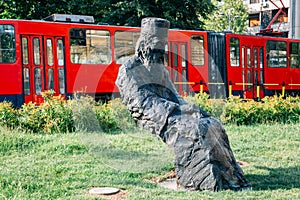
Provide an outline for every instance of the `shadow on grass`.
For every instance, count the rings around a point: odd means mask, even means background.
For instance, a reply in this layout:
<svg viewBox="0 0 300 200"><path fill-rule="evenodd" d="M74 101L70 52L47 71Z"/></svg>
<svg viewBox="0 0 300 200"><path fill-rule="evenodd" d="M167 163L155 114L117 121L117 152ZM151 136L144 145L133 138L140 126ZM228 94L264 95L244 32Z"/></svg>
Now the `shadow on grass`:
<svg viewBox="0 0 300 200"><path fill-rule="evenodd" d="M166 148L159 148L147 147L143 148L143 146L138 147L134 147L127 149L122 149L117 147L112 144L109 144L109 141L103 141L94 145L90 143L88 146L89 152L92 156L98 159L101 159L101 161L105 166L122 172L135 173L145 173L149 172L158 171L173 163L173 154L172 149Z"/></svg>
<svg viewBox="0 0 300 200"><path fill-rule="evenodd" d="M270 190L283 189L287 189L300 188L300 166L285 168L271 168L260 166L256 166L256 168L260 170L264 170L268 171L268 174L262 174L264 175L256 174L245 174L246 178L252 186L254 191L255 190Z"/></svg>

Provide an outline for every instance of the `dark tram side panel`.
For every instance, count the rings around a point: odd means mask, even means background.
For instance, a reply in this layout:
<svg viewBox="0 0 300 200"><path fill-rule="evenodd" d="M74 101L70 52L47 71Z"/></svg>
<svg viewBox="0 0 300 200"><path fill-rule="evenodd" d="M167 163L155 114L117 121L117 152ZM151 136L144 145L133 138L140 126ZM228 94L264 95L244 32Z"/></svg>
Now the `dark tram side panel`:
<svg viewBox="0 0 300 200"><path fill-rule="evenodd" d="M208 51L209 57L208 76L209 78L208 83L209 93L211 98L226 98L228 95L227 85L226 66L226 56L225 49L226 51L225 44L226 40L225 39L225 34L221 33L209 32L208 35Z"/></svg>
<svg viewBox="0 0 300 200"><path fill-rule="evenodd" d="M23 98L24 98L22 94L17 94L15 95L0 95L0 102L11 102L13 106L20 108L23 104L24 103Z"/></svg>

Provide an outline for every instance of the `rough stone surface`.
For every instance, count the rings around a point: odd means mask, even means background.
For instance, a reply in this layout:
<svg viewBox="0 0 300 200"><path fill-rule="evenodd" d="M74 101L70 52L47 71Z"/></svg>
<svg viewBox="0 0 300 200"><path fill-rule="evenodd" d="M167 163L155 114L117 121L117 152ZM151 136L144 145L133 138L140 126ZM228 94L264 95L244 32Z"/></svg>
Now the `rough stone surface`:
<svg viewBox="0 0 300 200"><path fill-rule="evenodd" d="M116 83L120 91L123 102L129 110L139 126L160 137L165 143L174 148L175 154L175 169L178 185L186 189L197 190L209 190L216 191L224 189L238 190L250 188L243 174L242 170L236 161L231 150L226 132L220 122L210 116L200 108L183 100L183 98L179 95L169 77L169 73L163 63L163 58L165 46L167 44L169 21L158 18L146 18L142 20L140 37L137 43L135 56L132 57L120 67L118 76Z"/></svg>

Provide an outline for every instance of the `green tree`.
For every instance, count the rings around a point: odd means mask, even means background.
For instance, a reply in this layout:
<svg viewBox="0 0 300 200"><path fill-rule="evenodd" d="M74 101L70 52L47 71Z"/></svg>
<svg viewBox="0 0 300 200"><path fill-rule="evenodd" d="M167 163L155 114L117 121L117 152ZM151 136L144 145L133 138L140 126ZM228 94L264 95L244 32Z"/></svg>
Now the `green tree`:
<svg viewBox="0 0 300 200"><path fill-rule="evenodd" d="M44 0L46 1L38 0L25 0L21 1L17 0L2 0L2 3L0 9L0 14L1 18L10 19L40 19L47 16L50 12L54 10L55 5L55 1L53 0ZM65 5L66 1L62 0L60 3L62 6L57 7L62 10L66 9Z"/></svg>
<svg viewBox="0 0 300 200"><path fill-rule="evenodd" d="M97 18L102 18L101 9L103 8L103 4L101 0L21 0L0 0L1 4L0 5L0 18L5 19L42 19L50 15L55 13L66 14L76 14L93 15L99 17Z"/></svg>
<svg viewBox="0 0 300 200"><path fill-rule="evenodd" d="M225 0L221 3L218 3L218 1L214 0L213 3L215 5L216 9L209 15L208 19L204 19L205 25L205 29L217 31L221 31L228 30L232 31L235 33L242 33L246 31L248 18L247 9L243 4L243 0Z"/></svg>
<svg viewBox="0 0 300 200"><path fill-rule="evenodd" d="M214 7L210 0L146 0L111 0L106 2L105 11L103 21L112 24L121 25L136 26L140 26L140 22L142 18L149 17L158 17L166 19L171 22L171 28L192 29L202 28L204 24L200 19L206 19L208 14L212 11Z"/></svg>
<svg viewBox="0 0 300 200"><path fill-rule="evenodd" d="M206 19L209 13L213 10L214 6L212 5L211 0L178 0L21 0L0 0L1 3L0 8L0 18L14 19L42 19L54 13L69 14L81 14L94 16L96 22L104 22L115 25L140 26L141 19L145 17L158 17L168 19L171 23L171 28L192 29L203 28L204 23L202 19Z"/></svg>

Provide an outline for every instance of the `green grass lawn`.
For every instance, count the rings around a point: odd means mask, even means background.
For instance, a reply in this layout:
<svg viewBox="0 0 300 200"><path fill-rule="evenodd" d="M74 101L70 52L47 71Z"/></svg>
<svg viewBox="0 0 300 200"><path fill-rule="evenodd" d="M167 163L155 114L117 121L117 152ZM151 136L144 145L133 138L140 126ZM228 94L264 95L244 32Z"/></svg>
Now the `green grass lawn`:
<svg viewBox="0 0 300 200"><path fill-rule="evenodd" d="M173 155L172 150L154 136L145 132L137 130L130 132L114 134L100 133L39 134L23 133L0 128L0 199L93 199L86 195L87 190L95 186L105 186L121 188L127 192L126 199L252 199L300 199L300 124L292 125L275 125L243 126L227 125L226 128L231 146L236 159L248 163L242 167L247 179L254 188L250 191L243 191L239 192L227 191L215 192L199 191L195 192L175 191L160 187L149 180L153 177L162 175L173 169Z"/></svg>

